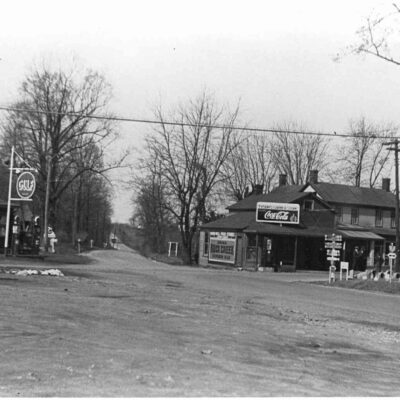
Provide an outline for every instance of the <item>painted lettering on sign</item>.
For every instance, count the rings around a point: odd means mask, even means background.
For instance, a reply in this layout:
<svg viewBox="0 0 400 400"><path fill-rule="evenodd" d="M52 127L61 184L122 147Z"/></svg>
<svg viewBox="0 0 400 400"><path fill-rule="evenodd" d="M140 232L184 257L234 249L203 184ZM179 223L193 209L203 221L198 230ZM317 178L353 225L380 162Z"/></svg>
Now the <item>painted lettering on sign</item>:
<svg viewBox="0 0 400 400"><path fill-rule="evenodd" d="M217 233L213 232L210 236L210 243L209 260L214 261L228 263L235 263L236 235L231 233Z"/></svg>
<svg viewBox="0 0 400 400"><path fill-rule="evenodd" d="M281 223L290 224L298 224L300 217L300 204L285 203L257 202L256 219L257 222Z"/></svg>

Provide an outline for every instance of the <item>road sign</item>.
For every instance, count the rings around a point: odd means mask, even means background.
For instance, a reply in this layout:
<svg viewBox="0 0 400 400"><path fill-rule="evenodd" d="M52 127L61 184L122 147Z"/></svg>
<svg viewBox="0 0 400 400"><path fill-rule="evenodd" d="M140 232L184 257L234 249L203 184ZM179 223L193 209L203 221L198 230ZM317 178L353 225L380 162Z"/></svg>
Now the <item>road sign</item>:
<svg viewBox="0 0 400 400"><path fill-rule="evenodd" d="M35 191L36 186L36 182L35 177L31 172L26 171L22 173L18 176L18 177L16 185L17 192L20 198L23 199L30 199L34 193Z"/></svg>
<svg viewBox="0 0 400 400"><path fill-rule="evenodd" d="M396 249L396 247L392 242L389 246L389 249L390 253L394 253Z"/></svg>
<svg viewBox="0 0 400 400"><path fill-rule="evenodd" d="M340 249L342 248L342 244L341 242L337 243L333 242L326 242L325 244L325 248L328 249Z"/></svg>
<svg viewBox="0 0 400 400"><path fill-rule="evenodd" d="M327 258L328 261L339 261L339 257L329 256Z"/></svg>
<svg viewBox="0 0 400 400"><path fill-rule="evenodd" d="M340 254L340 250L332 249L328 249L327 252L328 255L337 256L341 255Z"/></svg>
<svg viewBox="0 0 400 400"><path fill-rule="evenodd" d="M330 235L325 235L325 241L334 241L338 242L342 241L342 235L337 235L334 234Z"/></svg>
<svg viewBox="0 0 400 400"><path fill-rule="evenodd" d="M388 258L391 259L395 259L396 257L396 253L390 252L392 253L388 253Z"/></svg>

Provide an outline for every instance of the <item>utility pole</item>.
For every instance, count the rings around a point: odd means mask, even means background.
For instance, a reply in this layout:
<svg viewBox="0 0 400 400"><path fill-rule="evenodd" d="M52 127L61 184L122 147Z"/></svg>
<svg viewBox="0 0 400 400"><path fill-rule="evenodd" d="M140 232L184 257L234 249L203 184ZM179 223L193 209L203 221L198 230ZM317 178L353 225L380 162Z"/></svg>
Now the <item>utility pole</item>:
<svg viewBox="0 0 400 400"><path fill-rule="evenodd" d="M394 146L387 149L390 151L394 151L395 155L395 183L396 203L395 214L396 236L396 250L395 269L396 273L400 271L399 265L400 245L400 237L399 214L399 158L398 154L399 152L399 141L400 140L396 139L392 142L382 143L385 145Z"/></svg>
<svg viewBox="0 0 400 400"><path fill-rule="evenodd" d="M46 183L45 200L44 221L44 247L47 254L48 251L48 219L49 199L50 189L51 167L51 156L47 154L47 176Z"/></svg>

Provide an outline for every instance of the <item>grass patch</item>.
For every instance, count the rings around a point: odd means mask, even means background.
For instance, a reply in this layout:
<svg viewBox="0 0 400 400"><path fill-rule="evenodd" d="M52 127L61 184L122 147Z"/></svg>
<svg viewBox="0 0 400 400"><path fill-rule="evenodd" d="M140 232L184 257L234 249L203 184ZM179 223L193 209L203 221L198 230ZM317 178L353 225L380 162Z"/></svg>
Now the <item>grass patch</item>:
<svg viewBox="0 0 400 400"><path fill-rule="evenodd" d="M392 284L388 281L383 280L375 281L370 279L368 280L363 280L356 279L352 280L341 280L343 281L338 280L333 283L323 282L315 282L318 284L325 286L339 287L344 288L360 290L368 291L381 292L393 294L400 294L400 282L397 280L392 280Z"/></svg>
<svg viewBox="0 0 400 400"><path fill-rule="evenodd" d="M167 255L169 254L160 254L154 253L147 256L151 259L160 262L172 265L185 265L183 261L180 257L170 256Z"/></svg>

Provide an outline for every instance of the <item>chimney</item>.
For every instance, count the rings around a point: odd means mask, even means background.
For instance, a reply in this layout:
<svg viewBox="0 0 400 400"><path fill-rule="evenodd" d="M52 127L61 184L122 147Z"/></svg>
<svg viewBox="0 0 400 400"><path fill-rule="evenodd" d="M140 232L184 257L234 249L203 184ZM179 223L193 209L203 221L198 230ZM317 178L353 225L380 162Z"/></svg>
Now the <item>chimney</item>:
<svg viewBox="0 0 400 400"><path fill-rule="evenodd" d="M263 186L265 185L259 184L258 185L254 185L253 193L251 194L256 195L261 195L263 192Z"/></svg>
<svg viewBox="0 0 400 400"><path fill-rule="evenodd" d="M309 177L309 183L313 184L317 184L318 182L318 170L310 170Z"/></svg>
<svg viewBox="0 0 400 400"><path fill-rule="evenodd" d="M382 178L382 190L389 192L390 192L390 178Z"/></svg>
<svg viewBox="0 0 400 400"><path fill-rule="evenodd" d="M279 177L279 186L285 186L287 183L287 175L285 174L280 174Z"/></svg>

